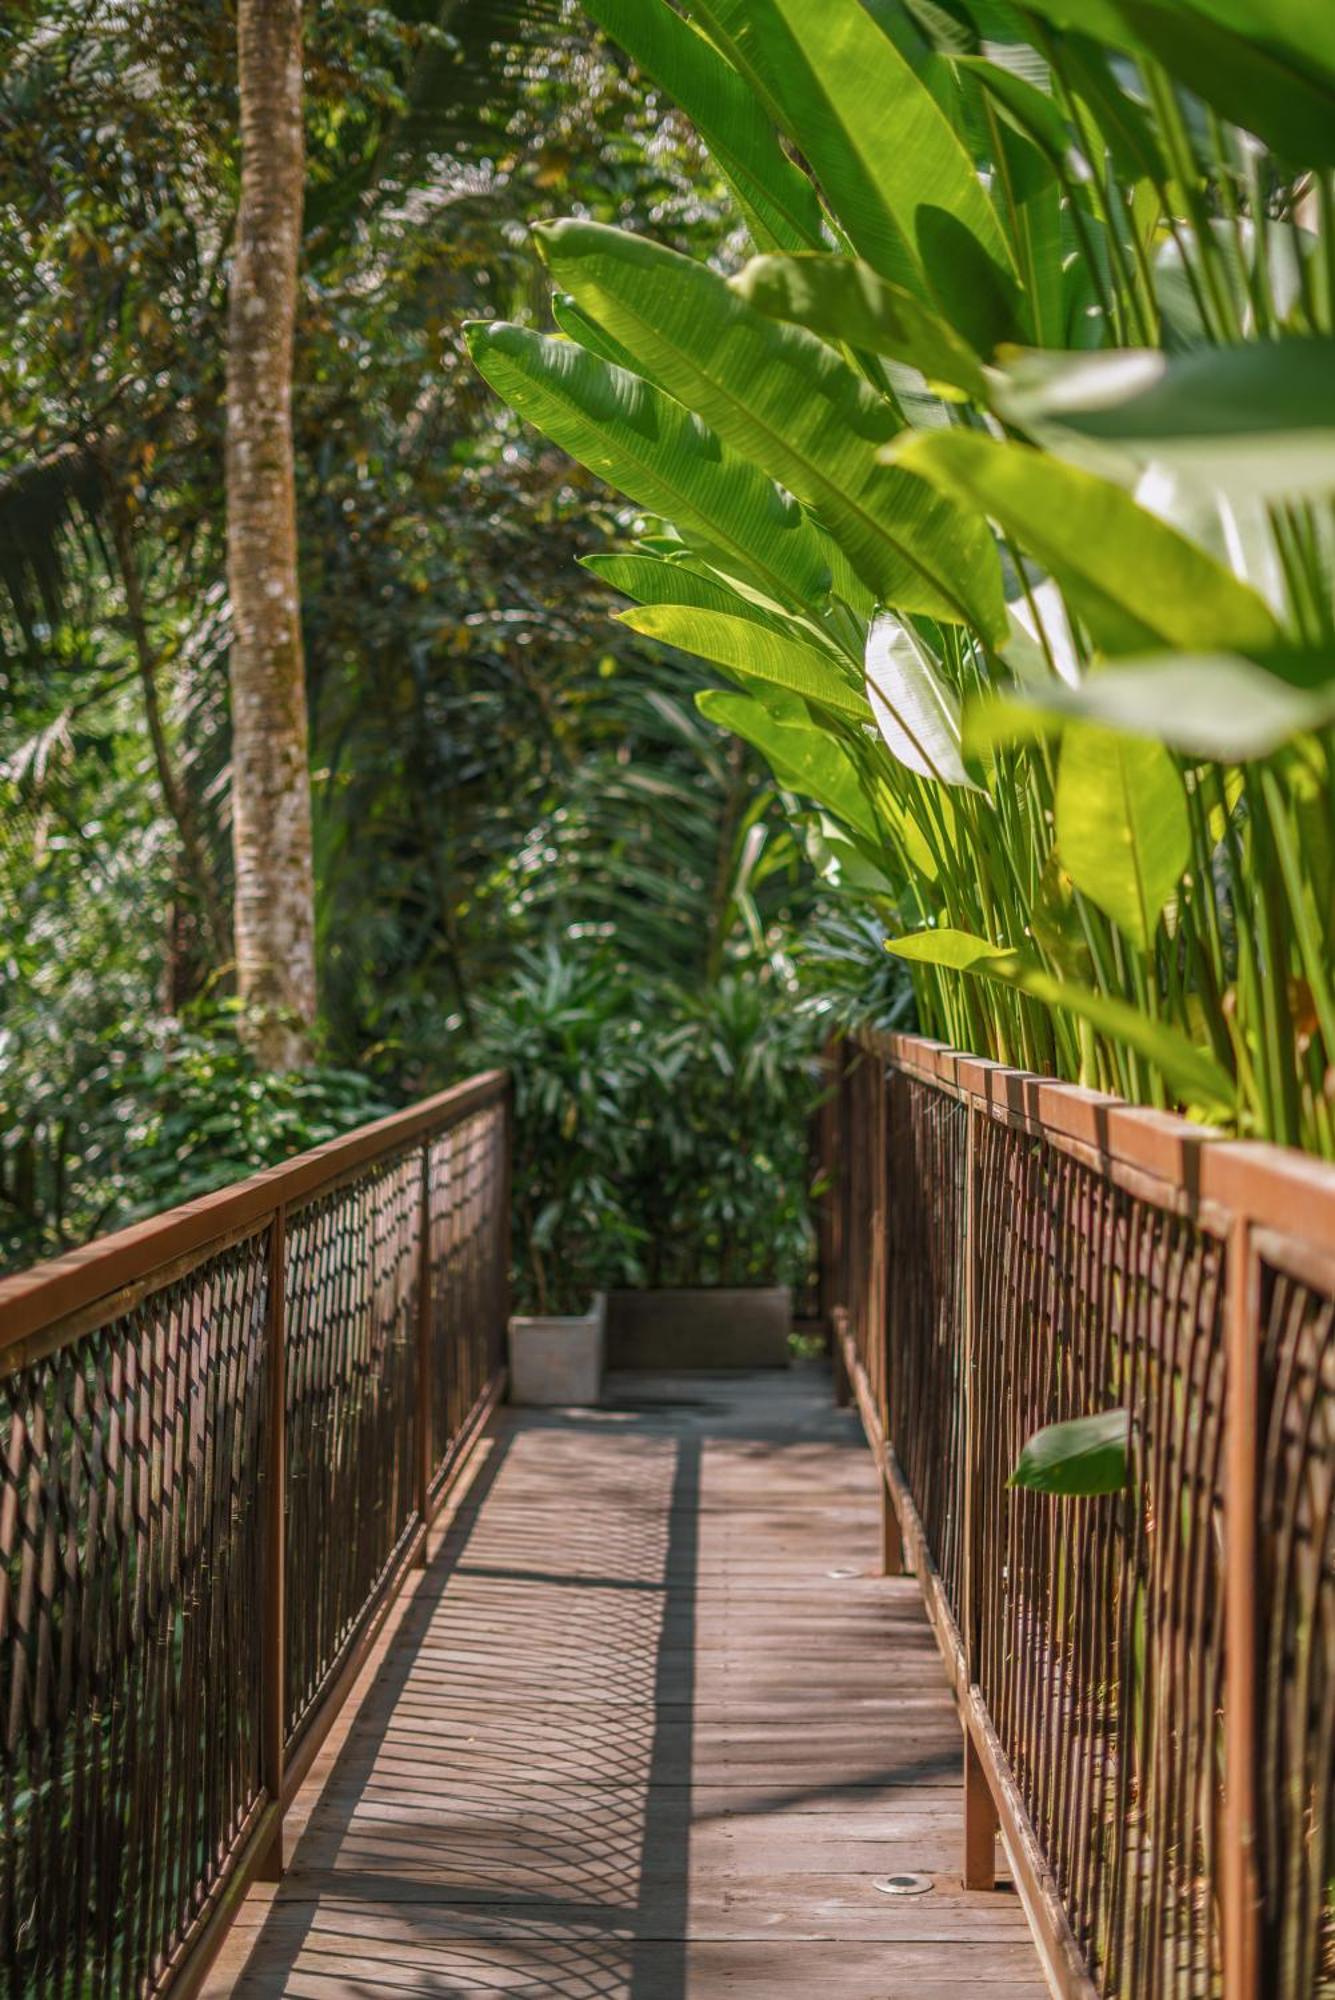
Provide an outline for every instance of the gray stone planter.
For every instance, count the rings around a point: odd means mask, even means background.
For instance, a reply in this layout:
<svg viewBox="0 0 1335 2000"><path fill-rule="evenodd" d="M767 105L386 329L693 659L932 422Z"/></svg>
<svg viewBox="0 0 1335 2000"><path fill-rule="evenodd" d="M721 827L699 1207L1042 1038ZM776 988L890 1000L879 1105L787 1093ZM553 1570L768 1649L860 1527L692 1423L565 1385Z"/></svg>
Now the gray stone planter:
<svg viewBox="0 0 1335 2000"><path fill-rule="evenodd" d="M791 1287L776 1286L736 1288L692 1288L611 1292L608 1303L608 1367L689 1372L713 1369L748 1369L788 1366L792 1308Z"/></svg>
<svg viewBox="0 0 1335 2000"><path fill-rule="evenodd" d="M604 1360L607 1295L596 1294L590 1312L582 1316L514 1316L509 1323L509 1400L515 1404L534 1406L589 1406L599 1403Z"/></svg>

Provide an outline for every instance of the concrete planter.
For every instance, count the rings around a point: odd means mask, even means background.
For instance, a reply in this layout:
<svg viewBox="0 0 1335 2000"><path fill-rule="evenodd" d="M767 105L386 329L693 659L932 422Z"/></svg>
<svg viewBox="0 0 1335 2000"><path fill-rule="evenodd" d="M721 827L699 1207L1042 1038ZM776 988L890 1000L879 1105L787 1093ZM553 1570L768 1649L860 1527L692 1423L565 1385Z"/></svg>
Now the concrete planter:
<svg viewBox="0 0 1335 2000"><path fill-rule="evenodd" d="M713 1369L749 1369L788 1366L792 1307L791 1287L784 1286L734 1288L693 1288L611 1292L608 1304L608 1364L610 1368L690 1372Z"/></svg>
<svg viewBox="0 0 1335 2000"><path fill-rule="evenodd" d="M509 1321L509 1400L515 1404L531 1406L595 1406L600 1398L604 1358L607 1301L605 1293L596 1294L589 1314L581 1316L515 1316Z"/></svg>

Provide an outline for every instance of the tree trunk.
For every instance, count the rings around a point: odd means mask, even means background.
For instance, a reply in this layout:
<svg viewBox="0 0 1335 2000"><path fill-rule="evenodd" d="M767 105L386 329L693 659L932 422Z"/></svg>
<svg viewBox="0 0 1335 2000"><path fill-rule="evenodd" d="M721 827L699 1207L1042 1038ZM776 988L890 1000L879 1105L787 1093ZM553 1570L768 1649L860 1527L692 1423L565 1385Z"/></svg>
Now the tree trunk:
<svg viewBox="0 0 1335 2000"><path fill-rule="evenodd" d="M242 176L229 304L226 468L229 587L233 622L231 650L233 847L235 863L235 948L244 1035L266 1067L291 1069L309 1062L316 1003L308 731L298 583L291 404L293 339L304 178L300 0L238 0Z"/></svg>

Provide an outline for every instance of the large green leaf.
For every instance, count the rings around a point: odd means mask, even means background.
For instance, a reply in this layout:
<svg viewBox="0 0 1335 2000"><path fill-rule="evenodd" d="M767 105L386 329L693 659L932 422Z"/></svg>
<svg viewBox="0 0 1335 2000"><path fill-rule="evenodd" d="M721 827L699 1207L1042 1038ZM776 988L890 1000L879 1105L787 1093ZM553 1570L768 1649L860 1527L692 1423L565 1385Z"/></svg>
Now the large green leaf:
<svg viewBox="0 0 1335 2000"><path fill-rule="evenodd" d="M1055 168L1041 150L999 115L992 122L997 154L993 184L1018 267L1034 338L1041 348L1064 342L1070 311L1070 288L1064 264L1062 191Z"/></svg>
<svg viewBox="0 0 1335 2000"><path fill-rule="evenodd" d="M615 341L568 295L554 291L551 301L552 316L558 328L571 339L594 355L633 374L645 374L644 370L636 364L635 358L619 343Z"/></svg>
<svg viewBox="0 0 1335 2000"><path fill-rule="evenodd" d="M605 552L581 558L581 566L607 585L642 604L676 604L745 618L778 632L793 631L796 636L813 636L776 608L755 601L717 576L708 575L688 562L629 552Z"/></svg>
<svg viewBox="0 0 1335 2000"><path fill-rule="evenodd" d="M915 633L891 613L881 611L873 620L868 633L865 658L866 692L879 733L897 760L916 772L944 784L970 787L972 783L965 769L960 750L960 703Z"/></svg>
<svg viewBox="0 0 1335 2000"><path fill-rule="evenodd" d="M688 116L734 190L756 233L782 250L818 247L822 240L820 205L811 182L787 157L753 90L704 36L662 0L582 0L585 9Z"/></svg>
<svg viewBox="0 0 1335 2000"><path fill-rule="evenodd" d="M1264 600L1183 535L1144 509L1120 486L1036 449L957 429L917 435L893 447L894 461L917 471L949 493L987 513L1054 574L1097 642L1111 654L1146 651L1163 644L1194 651L1227 649L1260 654L1280 646L1280 633Z"/></svg>
<svg viewBox="0 0 1335 2000"><path fill-rule="evenodd" d="M843 826L827 812L813 813L800 816L798 823L802 828L807 859L816 877L831 888L853 892L859 896L895 896L895 885L885 869L868 858L866 842L858 844L848 836ZM888 858L883 846L878 850L882 865Z"/></svg>
<svg viewBox="0 0 1335 2000"><path fill-rule="evenodd" d="M1000 742L1013 742L1060 731L1071 716L1158 741L1185 755L1233 764L1266 757L1295 735L1335 723L1335 678L1324 687L1301 688L1237 655L1162 654L1126 660L1098 671L1073 688L1050 681L1028 685L1021 696L990 696L964 705L963 743L967 753L981 756Z"/></svg>
<svg viewBox="0 0 1335 2000"><path fill-rule="evenodd" d="M920 74L860 0L705 0L692 10L723 39L735 62L751 76L811 168L839 224L858 253L885 277L912 285L920 265L923 219L943 214L952 217L1000 267L1010 264L1006 243L970 155Z"/></svg>
<svg viewBox="0 0 1335 2000"><path fill-rule="evenodd" d="M1237 1110L1236 1083L1213 1057L1176 1029L1156 1021L1127 1002L1091 989L1069 978L1058 979L1044 970L1032 956L958 930L942 928L922 931L886 942L889 950L908 961L933 965L989 979L1024 992L1046 1006L1064 1009L1144 1056L1186 1104L1205 1113L1231 1115Z"/></svg>
<svg viewBox="0 0 1335 2000"><path fill-rule="evenodd" d="M1335 79L1335 13L1326 0L1187 0L1194 10L1241 36L1261 44L1287 49L1314 71Z"/></svg>
<svg viewBox="0 0 1335 2000"><path fill-rule="evenodd" d="M1170 178L1170 171L1159 144L1152 119L1116 77L1110 56L1098 43L1080 34L1063 38L1063 64L1068 84L1085 103L1089 116L1084 130L1097 134L1087 152L1105 146L1115 172L1127 184L1146 181L1161 189Z"/></svg>
<svg viewBox="0 0 1335 2000"><path fill-rule="evenodd" d="M1074 134L1050 93L1016 72L987 57L966 56L959 59L960 67L969 75L974 76L993 98L1010 123L1055 165L1064 168L1074 145Z"/></svg>
<svg viewBox="0 0 1335 2000"><path fill-rule="evenodd" d="M1125 1490L1129 1476L1130 1417L1127 1409L1119 1408L1045 1426L1030 1437L1008 1482L1010 1486L1066 1497L1093 1497Z"/></svg>
<svg viewBox="0 0 1335 2000"><path fill-rule="evenodd" d="M1096 0L1030 0L1034 10L1060 26L1085 33L1134 55L1148 54L1227 119L1262 138L1282 159L1305 166L1335 165L1335 72L1313 52L1326 49L1330 27L1324 23L1321 40L1313 40L1299 0L1292 0L1291 7L1243 5L1241 0ZM1257 24L1240 31L1241 21Z"/></svg>
<svg viewBox="0 0 1335 2000"><path fill-rule="evenodd" d="M801 328L772 321L736 295L716 272L657 245L599 224L568 221L537 231L554 276L596 319L729 444L756 462L815 511L870 591L901 610L972 623L998 640L1006 632L999 560L982 519L909 474L878 462L878 450L896 434L897 416L829 346Z"/></svg>
<svg viewBox="0 0 1335 2000"><path fill-rule="evenodd" d="M880 840L880 829L853 762L825 726L812 718L799 700L785 695L732 693L721 690L703 690L696 695L696 706L710 721L746 739L767 759L780 785L816 802L869 842Z"/></svg>
<svg viewBox="0 0 1335 2000"><path fill-rule="evenodd" d="M767 682L861 721L869 719L866 701L844 676L830 653L768 629L744 617L681 605L647 605L618 614L622 623L648 637L712 661L745 680Z"/></svg>
<svg viewBox="0 0 1335 2000"><path fill-rule="evenodd" d="M471 354L481 373L515 409L576 458L643 507L676 523L681 530L781 601L819 607L828 593L830 579L820 540L799 507L752 464L722 443L699 418L639 377L601 360L575 344L502 323L474 323L466 330Z"/></svg>
<svg viewBox="0 0 1335 2000"><path fill-rule="evenodd" d="M750 591L736 579L728 579L691 557L666 559L641 553L607 552L581 558L582 566L607 584L644 605L686 606L747 620L806 646L826 649L845 672L850 659L860 658L860 647L855 653L840 645L820 621L794 616Z"/></svg>
<svg viewBox="0 0 1335 2000"><path fill-rule="evenodd" d="M806 253L799 256L764 256L753 259L731 283L739 295L768 316L800 325L825 338L886 355L918 369L931 383L944 384L980 401L986 400L984 375L978 359L946 320L905 287L892 284L859 259Z"/></svg>
<svg viewBox="0 0 1335 2000"><path fill-rule="evenodd" d="M1005 418L1022 428L1056 427L1092 440L1139 465L1155 459L1217 486L1277 499L1335 492L1335 339L1293 338L1201 350L1171 358L1154 349L1073 356L1025 354L1014 357L994 382L994 398Z"/></svg>
<svg viewBox="0 0 1335 2000"><path fill-rule="evenodd" d="M932 298L976 353L989 358L1000 345L1032 342L1034 334L1031 308L1012 270L1013 255L1008 238L1005 264L984 248L958 218L947 210L926 206L920 212L918 240Z"/></svg>
<svg viewBox="0 0 1335 2000"><path fill-rule="evenodd" d="M938 927L887 940L885 949L909 962L926 964L961 972L970 972L1005 980L1007 969L1019 969L1023 964L1022 955L1005 946L998 945L970 933L947 927Z"/></svg>
<svg viewBox="0 0 1335 2000"><path fill-rule="evenodd" d="M1192 847L1186 797L1181 777L1168 752L1154 741L1080 722L1069 725L1063 736L1055 804L1057 848L1062 864L1074 883L1144 951L1148 949L1162 911L1187 865Z"/></svg>
<svg viewBox="0 0 1335 2000"><path fill-rule="evenodd" d="M1240 34L1213 18L1194 0L1117 0L1119 9L1140 42L1173 74L1229 120L1262 138L1281 159L1303 166L1335 166L1335 76L1310 60L1306 43L1296 47L1262 42L1250 33Z"/></svg>

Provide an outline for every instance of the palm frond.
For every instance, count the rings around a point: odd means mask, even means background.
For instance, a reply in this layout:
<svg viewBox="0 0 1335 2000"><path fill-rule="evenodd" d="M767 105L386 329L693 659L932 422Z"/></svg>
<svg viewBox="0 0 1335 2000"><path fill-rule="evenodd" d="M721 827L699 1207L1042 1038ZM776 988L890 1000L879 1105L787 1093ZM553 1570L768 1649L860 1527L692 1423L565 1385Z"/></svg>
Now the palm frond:
<svg viewBox="0 0 1335 2000"><path fill-rule="evenodd" d="M465 165L494 157L505 145L508 130L548 71L556 51L573 39L588 40L587 23L578 29L572 0L393 0L390 11L406 30L425 30L403 92L404 108L379 131L360 159L333 180L308 190L306 209L307 230L337 230L369 198L394 196L419 182L432 159L448 157Z"/></svg>
<svg viewBox="0 0 1335 2000"><path fill-rule="evenodd" d="M0 481L0 593L7 602L27 648L36 646L36 629L40 622L52 627L61 621L73 545L91 535L95 537L105 498L105 481L97 448L87 443L71 443L15 469ZM3 629L0 625L0 648L3 652Z"/></svg>

